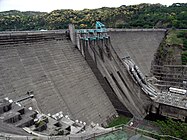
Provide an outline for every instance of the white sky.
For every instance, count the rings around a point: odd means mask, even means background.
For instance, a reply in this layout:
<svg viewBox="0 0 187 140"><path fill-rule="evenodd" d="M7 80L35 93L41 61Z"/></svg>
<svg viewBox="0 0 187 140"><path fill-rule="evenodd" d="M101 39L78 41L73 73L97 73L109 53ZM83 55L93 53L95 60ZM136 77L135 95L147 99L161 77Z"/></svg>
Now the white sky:
<svg viewBox="0 0 187 140"><path fill-rule="evenodd" d="M164 5L170 5L173 3L186 3L186 0L151 0L153 1L149 0L127 0L129 1L121 0L0 0L0 11L14 10L27 11L38 11L51 12L52 10L61 9L68 9L81 10L87 8L91 9L95 8L108 7L118 7L122 5L131 5L143 3L156 3L160 3Z"/></svg>

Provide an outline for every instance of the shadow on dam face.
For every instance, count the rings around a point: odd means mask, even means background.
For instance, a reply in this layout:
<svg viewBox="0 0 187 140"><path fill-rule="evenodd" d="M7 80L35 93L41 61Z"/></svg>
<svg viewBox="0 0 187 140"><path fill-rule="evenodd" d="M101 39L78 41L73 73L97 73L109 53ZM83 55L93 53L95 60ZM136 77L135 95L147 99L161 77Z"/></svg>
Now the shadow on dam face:
<svg viewBox="0 0 187 140"><path fill-rule="evenodd" d="M154 54L155 54L159 46L165 35L166 30L151 30L153 29L148 30L140 29L141 30L132 29L124 30L126 29L122 30L109 31L109 33L113 47L119 56L121 58L125 58L123 57L129 56L133 59L140 69L145 75L149 76L150 74L151 63L154 58Z"/></svg>

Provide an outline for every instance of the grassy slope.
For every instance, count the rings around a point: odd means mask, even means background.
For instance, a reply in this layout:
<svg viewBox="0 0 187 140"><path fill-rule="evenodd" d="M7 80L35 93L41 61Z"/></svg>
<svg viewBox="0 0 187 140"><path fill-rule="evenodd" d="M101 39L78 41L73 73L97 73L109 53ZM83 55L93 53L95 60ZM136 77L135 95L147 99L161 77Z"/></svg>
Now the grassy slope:
<svg viewBox="0 0 187 140"><path fill-rule="evenodd" d="M120 115L122 116L120 116L116 118L111 122L109 123L108 127L112 127L124 124L127 124L130 120L131 118L124 116Z"/></svg>

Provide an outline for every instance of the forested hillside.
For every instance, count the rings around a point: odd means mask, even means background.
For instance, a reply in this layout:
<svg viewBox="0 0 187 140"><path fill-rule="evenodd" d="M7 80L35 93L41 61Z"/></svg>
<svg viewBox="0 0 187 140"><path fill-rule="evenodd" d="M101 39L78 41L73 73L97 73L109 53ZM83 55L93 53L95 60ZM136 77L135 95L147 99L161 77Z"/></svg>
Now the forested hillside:
<svg viewBox="0 0 187 140"><path fill-rule="evenodd" d="M39 12L23 12L12 10L13 11L0 12L0 31L9 30L29 30L52 29L62 29L67 28L69 23L74 23L77 28L93 28L97 19L104 23L107 27L116 28L181 28L187 28L187 3L176 3L170 6L166 6L159 4L143 4L127 6L124 5L117 8L109 8L105 7L97 9L72 10L56 10L49 13Z"/></svg>
<svg viewBox="0 0 187 140"><path fill-rule="evenodd" d="M168 30L165 37L159 47L156 55L155 56L155 60L154 60L156 65L182 65L187 65L187 30Z"/></svg>

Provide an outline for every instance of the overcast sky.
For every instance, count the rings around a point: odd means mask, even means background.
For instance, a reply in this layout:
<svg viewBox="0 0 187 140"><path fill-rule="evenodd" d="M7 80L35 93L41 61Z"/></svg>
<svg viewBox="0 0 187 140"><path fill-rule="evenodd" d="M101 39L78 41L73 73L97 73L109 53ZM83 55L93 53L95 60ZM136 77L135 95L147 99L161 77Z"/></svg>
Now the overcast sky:
<svg viewBox="0 0 187 140"><path fill-rule="evenodd" d="M131 5L143 3L160 3L164 5L170 5L173 3L186 3L186 0L143 0L127 0L129 1L121 0L0 0L0 11L14 10L27 11L38 11L51 12L52 10L61 9L68 9L81 10L87 8L91 9L95 8L106 7L118 7L122 5Z"/></svg>

